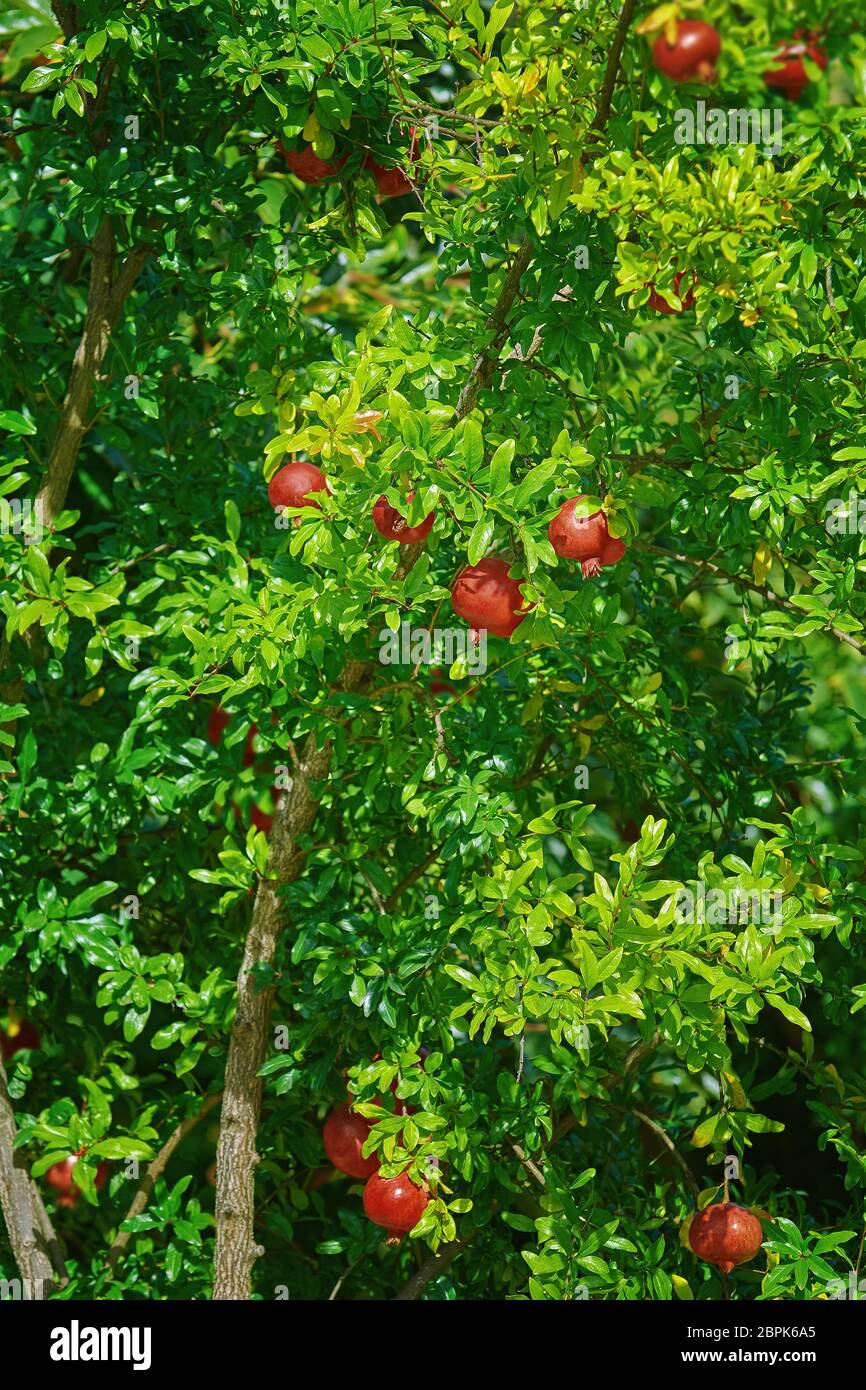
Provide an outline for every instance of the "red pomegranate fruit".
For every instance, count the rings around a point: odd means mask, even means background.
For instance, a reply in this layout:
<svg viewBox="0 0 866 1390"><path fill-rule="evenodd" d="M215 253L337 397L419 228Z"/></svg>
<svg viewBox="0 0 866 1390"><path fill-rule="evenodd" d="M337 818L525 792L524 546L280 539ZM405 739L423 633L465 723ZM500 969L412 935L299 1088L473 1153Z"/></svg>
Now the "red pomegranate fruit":
<svg viewBox="0 0 866 1390"><path fill-rule="evenodd" d="M414 186L402 167L382 165L370 152L364 158L363 167L371 172L376 183L379 195L384 198L403 196L412 193ZM420 157L418 147L417 138L413 136L408 155L409 163L415 165Z"/></svg>
<svg viewBox="0 0 866 1390"><path fill-rule="evenodd" d="M305 145L300 151L287 150L281 145L277 145L288 167L293 174L307 185L316 186L338 175L347 157L345 155L335 161L323 160L316 155L311 145Z"/></svg>
<svg viewBox="0 0 866 1390"><path fill-rule="evenodd" d="M313 507L321 510L320 504L314 500L312 494L319 492L329 492L327 479L320 469L308 461L297 461L284 466L272 477L268 486L268 499L273 507Z"/></svg>
<svg viewBox="0 0 866 1390"><path fill-rule="evenodd" d="M521 590L521 581L509 577L509 564L499 557L489 556L476 563L463 569L454 581L451 592L453 610L474 629L487 631L496 636L509 637L532 609L521 611L524 602Z"/></svg>
<svg viewBox="0 0 866 1390"><path fill-rule="evenodd" d="M763 72L763 80L768 87L779 90L789 101L798 101L809 82L804 63L806 57L823 70L828 66L828 56L818 45L815 38L798 29L795 33L794 40L783 47L774 60L775 66Z"/></svg>
<svg viewBox="0 0 866 1390"><path fill-rule="evenodd" d="M45 1174L46 1182L59 1193L58 1205L72 1207L76 1204L82 1192L74 1180L73 1171L81 1155L74 1154L50 1167ZM108 1164L104 1162L98 1165L94 1178L94 1185L98 1191L105 1185L108 1173Z"/></svg>
<svg viewBox="0 0 866 1390"><path fill-rule="evenodd" d="M677 314L692 307L695 299L694 289L690 286L683 295L680 295L680 287L683 277L683 272L677 272L674 277L673 286L674 292L680 300L682 308L678 309L673 305L657 290L652 283L649 287L651 291L648 303L649 307L655 311L667 315Z"/></svg>
<svg viewBox="0 0 866 1390"><path fill-rule="evenodd" d="M434 523L434 513L428 514L420 524L409 528L404 517L381 496L372 510L373 521L377 530L385 539L403 544L407 544L421 542L429 533ZM407 502L411 503L415 494L411 491L407 495Z"/></svg>
<svg viewBox="0 0 866 1390"><path fill-rule="evenodd" d="M40 1046L41 1039L38 1030L30 1021L24 1019L17 1022L10 1021L7 1031L0 1034L0 1054L5 1062L21 1051L36 1049Z"/></svg>
<svg viewBox="0 0 866 1390"><path fill-rule="evenodd" d="M430 672L431 678L429 687L431 695L447 695L451 698L455 699L459 698L460 693L454 685L444 679L440 679L445 673L441 667L433 667Z"/></svg>
<svg viewBox="0 0 866 1390"><path fill-rule="evenodd" d="M676 82L687 82L691 81L712 82L715 77L715 63L721 51L722 43L720 34L712 25L700 20L682 20L677 22L676 42L670 44L664 31L656 39L652 52L654 65L664 74Z"/></svg>
<svg viewBox="0 0 866 1390"><path fill-rule="evenodd" d="M588 516L576 516L575 510L578 503L583 501L587 494L582 494L568 500L548 525L548 538L555 552L563 558L581 561L584 579L597 575L602 565L614 565L623 557L626 547L621 540L610 535L605 513L600 510Z"/></svg>
<svg viewBox="0 0 866 1390"><path fill-rule="evenodd" d="M231 715L219 706L213 706L210 712L208 720L207 733L208 740L215 746L219 744L223 734L230 720Z"/></svg>
<svg viewBox="0 0 866 1390"><path fill-rule="evenodd" d="M250 820L252 825L257 829L262 831L266 836L269 835L273 824L274 816L271 814L261 810L258 806L253 806L250 813Z"/></svg>
<svg viewBox="0 0 866 1390"><path fill-rule="evenodd" d="M353 1111L347 1103L334 1108L327 1117L323 1131L323 1139L326 1155L336 1169L354 1178L367 1179L378 1171L379 1161L375 1155L365 1158L362 1154L362 1147L368 1138L372 1127L371 1122Z"/></svg>
<svg viewBox="0 0 866 1390"><path fill-rule="evenodd" d="M230 714L219 706L214 706L211 710L209 715L207 733L208 740L217 747L221 741L222 736L231 718ZM243 767L252 766L255 760L255 751L253 741L257 733L257 725L254 723L249 726L245 743L243 758Z"/></svg>
<svg viewBox="0 0 866 1390"><path fill-rule="evenodd" d="M426 1187L418 1187L405 1172L396 1177L384 1178L378 1173L370 1177L365 1187L363 1200L365 1213L371 1221L388 1229L388 1243L395 1243L401 1239L402 1235L412 1230L421 1218L429 1202L429 1194Z"/></svg>
<svg viewBox="0 0 866 1390"><path fill-rule="evenodd" d="M750 1211L736 1204L728 1202L712 1204L694 1215L689 1228L689 1245L697 1256L717 1266L721 1271L728 1273L736 1266L754 1258L763 1242L763 1231L759 1219Z"/></svg>

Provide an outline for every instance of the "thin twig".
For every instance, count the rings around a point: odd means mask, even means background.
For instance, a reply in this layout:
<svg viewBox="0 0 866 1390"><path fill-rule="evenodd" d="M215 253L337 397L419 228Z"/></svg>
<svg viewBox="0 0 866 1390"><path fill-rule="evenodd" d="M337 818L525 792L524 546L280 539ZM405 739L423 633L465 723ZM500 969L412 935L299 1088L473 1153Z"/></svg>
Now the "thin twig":
<svg viewBox="0 0 866 1390"><path fill-rule="evenodd" d="M150 1164L125 1217L125 1222L129 1222L143 1212L152 1194L157 1180L162 1174L174 1151L189 1133L222 1099L222 1091L208 1096L197 1112L183 1120L176 1128L169 1139ZM108 1266L112 1275L124 1250L134 1232L119 1230L108 1254Z"/></svg>

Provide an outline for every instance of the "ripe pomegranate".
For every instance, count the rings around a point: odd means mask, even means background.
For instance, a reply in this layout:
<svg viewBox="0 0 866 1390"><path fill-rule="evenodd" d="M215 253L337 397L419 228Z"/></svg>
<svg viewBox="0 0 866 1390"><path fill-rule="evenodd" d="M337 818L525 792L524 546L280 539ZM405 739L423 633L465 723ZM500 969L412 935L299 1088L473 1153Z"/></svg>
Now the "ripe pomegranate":
<svg viewBox="0 0 866 1390"><path fill-rule="evenodd" d="M661 72L676 82L700 81L711 82L715 77L715 63L720 53L722 45L721 36L713 26L701 20L682 20L677 22L676 41L671 45L663 31L656 40L652 51L654 64Z"/></svg>
<svg viewBox="0 0 866 1390"><path fill-rule="evenodd" d="M510 637L530 610L520 611L523 604L520 582L509 577L509 564L499 557L487 556L476 564L463 569L454 581L451 592L453 610L474 629L486 630L498 637Z"/></svg>
<svg viewBox="0 0 866 1390"><path fill-rule="evenodd" d="M429 1196L427 1187L418 1187L405 1172L396 1177L384 1179L377 1173L370 1177L366 1185L363 1198L365 1213L371 1221L388 1229L388 1243L396 1243L418 1223L428 1204Z"/></svg>
<svg viewBox="0 0 866 1390"><path fill-rule="evenodd" d="M213 706L209 714L207 732L208 740L215 746L219 744L231 717L228 713L219 706Z"/></svg>
<svg viewBox="0 0 866 1390"><path fill-rule="evenodd" d="M209 714L207 734L208 740L215 746L221 742L222 735L230 721L231 715L219 706L214 706ZM253 741L257 733L257 726L254 722L248 729L243 756L243 767L252 766L255 760L255 753Z"/></svg>
<svg viewBox="0 0 866 1390"><path fill-rule="evenodd" d="M286 149L279 143L278 148L291 172L307 185L316 186L338 175L347 157L345 155L335 161L323 160L316 155L311 145L305 145L302 149L295 151Z"/></svg>
<svg viewBox="0 0 866 1390"><path fill-rule="evenodd" d="M49 1168L45 1174L46 1182L59 1193L58 1205L72 1207L76 1204L81 1194L81 1190L74 1181L73 1170L81 1155L73 1154ZM108 1173L108 1163L104 1162L98 1165L94 1178L94 1185L98 1191L105 1185Z"/></svg>
<svg viewBox="0 0 866 1390"><path fill-rule="evenodd" d="M694 289L690 286L684 294L680 296L680 285L683 278L683 272L677 272L674 277L673 287L674 292L681 301L682 309L676 309L651 283L650 288L651 292L648 303L649 307L657 312L668 315L677 314L691 308L695 298Z"/></svg>
<svg viewBox="0 0 866 1390"><path fill-rule="evenodd" d="M383 197L405 196L413 191L413 184L402 168L398 166L384 166L369 152L364 158L363 167L371 172L376 183L379 195ZM411 164L417 163L419 156L417 138L413 136L409 151L408 158Z"/></svg>
<svg viewBox="0 0 866 1390"><path fill-rule="evenodd" d="M714 1264L726 1274L736 1266L753 1258L762 1244L763 1233L760 1221L752 1212L736 1204L725 1202L713 1204L696 1213L689 1228L689 1245L697 1256Z"/></svg>
<svg viewBox="0 0 866 1390"><path fill-rule="evenodd" d="M447 695L451 698L458 699L460 693L454 685L449 682L439 678L445 674L442 667L432 667L430 673L431 677L429 689L432 695Z"/></svg>
<svg viewBox="0 0 866 1390"><path fill-rule="evenodd" d="M257 830L261 830L266 836L270 834L274 819L274 815L263 810L254 804L249 812L249 821ZM242 823L244 816L243 809L234 801L232 807L236 822Z"/></svg>
<svg viewBox="0 0 866 1390"><path fill-rule="evenodd" d="M372 1127L371 1122L353 1111L347 1103L334 1108L327 1117L323 1131L323 1139L326 1155L336 1169L354 1178L367 1179L378 1171L379 1161L375 1155L365 1158L362 1154L362 1147L368 1138Z"/></svg>
<svg viewBox="0 0 866 1390"><path fill-rule="evenodd" d="M24 1019L17 1022L10 1021L7 1031L0 1034L0 1054L5 1062L11 1058L20 1051L39 1048L41 1040L38 1030L30 1021Z"/></svg>
<svg viewBox="0 0 866 1390"><path fill-rule="evenodd" d="M373 522L378 532L386 539L404 544L421 542L429 533L433 526L434 515L431 511L418 526L409 527L404 517L381 496L372 510ZM415 493L411 491L407 495L407 502L412 502Z"/></svg>
<svg viewBox="0 0 866 1390"><path fill-rule="evenodd" d="M251 822L255 828L264 832L266 836L270 834L274 817L272 814L262 811L258 806L253 806L250 815Z"/></svg>
<svg viewBox="0 0 866 1390"><path fill-rule="evenodd" d="M762 74L765 85L780 90L789 101L798 101L809 81L803 59L808 58L823 70L828 66L827 54L817 44L816 37L808 34L803 30L796 30L793 41L784 46L777 55L773 62L780 65L768 69Z"/></svg>
<svg viewBox="0 0 866 1390"><path fill-rule="evenodd" d="M588 578L598 574L602 565L614 565L623 557L626 548L621 539L610 536L605 513L600 510L588 516L575 516L576 504L584 500L586 494L582 494L568 500L549 524L548 537L555 552L563 558L581 561L583 577Z"/></svg>
<svg viewBox="0 0 866 1390"><path fill-rule="evenodd" d="M330 492L326 477L318 467L306 461L297 461L284 466L272 478L268 486L268 498L272 506L299 507L309 506L321 510L320 504L314 500L311 495L316 492Z"/></svg>

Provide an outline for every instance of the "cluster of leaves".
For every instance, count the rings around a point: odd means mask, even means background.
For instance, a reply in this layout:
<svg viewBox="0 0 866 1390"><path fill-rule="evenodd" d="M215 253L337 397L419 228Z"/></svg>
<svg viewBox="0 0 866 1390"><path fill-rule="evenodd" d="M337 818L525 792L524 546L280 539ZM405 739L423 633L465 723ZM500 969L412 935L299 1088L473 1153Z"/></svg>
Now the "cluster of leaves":
<svg viewBox="0 0 866 1390"><path fill-rule="evenodd" d="M275 996L257 1174L257 1297L385 1297L410 1277L412 1250L386 1250L349 1183L324 1170L321 1122L350 1084L387 1174L408 1168L434 1192L413 1242L467 1241L428 1297L522 1299L719 1297L720 1278L688 1251L683 1223L718 1192L725 1155L740 1159L736 1198L764 1213L767 1246L735 1280L738 1297L821 1297L860 1262L864 1222L866 1081L858 1039L864 984L864 524L829 528L830 501L862 496L866 315L866 49L853 2L826 8L827 73L785 110L782 152L675 144L675 111L708 94L669 85L631 32L605 129L593 128L617 16L604 4L298 2L159 1L135 8L83 0L72 7L21 3L8 27L0 209L2 498L34 499L51 450L87 303L93 239L110 227L116 264L142 246L147 256L101 365L70 495L43 539L0 526L0 1020L34 1019L43 1046L8 1063L21 1143L37 1180L62 1153L82 1150L84 1203L56 1218L70 1249L68 1297L206 1297L211 1279L215 1115L179 1146L118 1263L105 1260L135 1192L137 1170L221 1082L237 971L256 885L268 872L268 836L249 822L277 788L290 800L295 756L309 734L334 749L300 878L283 891L288 927L261 981ZM447 598L456 571L494 551L514 561L534 609L509 643L491 638L484 672L456 659L439 696L424 665L380 660L388 632L458 628ZM759 76L782 37L825 19L793 3L730 8L707 4L724 37L718 104L774 105ZM627 556L592 582L551 550L546 527L564 499L604 506ZM523 237L533 244L497 366L463 419L455 406L495 328L488 320ZM293 454L313 458L330 480L319 510L274 520L265 483ZM415 523L435 507L434 531L411 569L371 528L371 506L383 493ZM292 177L279 150L309 143L322 160L346 156L337 176L314 188ZM419 146L407 197L378 200L365 153L406 168L413 130ZM670 292L678 270L697 276L695 308L661 317L648 307L650 283ZM710 894L782 905L770 918L681 911ZM338 689L348 659L370 668L354 694ZM206 731L214 704L232 713L219 744ZM113 1178L100 1194L84 1174L105 1158ZM382 1105L394 1082L407 1114ZM14 1273L0 1234L0 1274Z"/></svg>

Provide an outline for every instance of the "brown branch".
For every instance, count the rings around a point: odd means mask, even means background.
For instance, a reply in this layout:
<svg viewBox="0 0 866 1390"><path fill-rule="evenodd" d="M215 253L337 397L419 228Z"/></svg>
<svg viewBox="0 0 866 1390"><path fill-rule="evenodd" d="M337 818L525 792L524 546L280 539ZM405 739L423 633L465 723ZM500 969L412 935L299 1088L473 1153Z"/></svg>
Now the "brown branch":
<svg viewBox="0 0 866 1390"><path fill-rule="evenodd" d="M391 912L399 899L406 890L413 885L440 856L442 847L437 845L421 860L419 864L412 868L394 889L385 901L385 908L387 912Z"/></svg>
<svg viewBox="0 0 866 1390"><path fill-rule="evenodd" d="M710 561L643 542L636 542L637 547L647 552L677 561L707 572L738 588L744 588L761 596L770 604L786 609L804 621L815 615L807 610L801 608L791 600L777 595L771 590L758 584L745 576L732 574ZM866 653L866 646L857 640L850 634L828 623L825 629L839 640L849 645L860 654Z"/></svg>
<svg viewBox="0 0 866 1390"><path fill-rule="evenodd" d="M609 118L612 100L618 76L621 55L636 7L636 0L625 0L612 41L601 89L599 93L595 115L591 124L589 142L594 141L604 128ZM529 349L524 353L517 344L510 355L511 360L528 364L539 352L543 344L545 324L537 324ZM571 286L562 285L553 296L554 302L567 300L573 295ZM578 408L578 418L583 422ZM591 159L592 155L588 151L587 158Z"/></svg>
<svg viewBox="0 0 866 1390"><path fill-rule="evenodd" d="M330 740L317 748L315 733L309 734L290 788L272 823L267 876L259 881L237 982L237 1009L231 1032L226 1068L217 1161L216 1219L217 1225L213 1297L216 1301L249 1299L252 1267L262 1250L254 1241L254 1199L257 1132L261 1108L262 1080L259 1071L266 1057L269 1019L274 995L274 987L257 988L256 973L263 967L272 966L285 922L280 890L297 879L306 860L297 840L311 829L319 806L319 786L329 774L332 752ZM351 660L342 673L338 688L346 692L358 690L366 677L366 664ZM337 711L325 710L326 720Z"/></svg>
<svg viewBox="0 0 866 1390"><path fill-rule="evenodd" d="M638 1108L634 1107L629 1112L641 1123L648 1127L665 1145L682 1172L694 1197L698 1197L700 1189L692 1171L687 1162L662 1126L650 1116Z"/></svg>
<svg viewBox="0 0 866 1390"><path fill-rule="evenodd" d="M199 1123L222 1099L222 1092L217 1092L208 1096L197 1111L183 1120L176 1128L168 1140L150 1164L126 1214L125 1221L130 1221L141 1214L149 1202L157 1180L162 1174L176 1148ZM119 1230L108 1254L108 1268L113 1275L124 1250L134 1232Z"/></svg>
<svg viewBox="0 0 866 1390"><path fill-rule="evenodd" d="M231 1033L226 1068L217 1163L216 1236L213 1300L245 1300L250 1297L252 1268L263 1251L254 1238L256 1143L262 1096L260 1069L266 1057L269 1019L274 997L274 987L256 988L259 968L272 966L285 920L280 890L297 879L306 860L297 842L313 825L320 801L316 785L328 777L333 749L329 740L319 749L314 732L308 738L291 787L272 823L267 877L259 882L237 982L237 1010ZM489 386L498 367L498 356L508 335L507 318L533 250L527 238L517 250L486 325L493 337L477 358L455 408L455 423L472 411L479 389ZM367 664L350 659L340 677L337 689L346 693L359 690L368 676ZM406 576L422 551L422 546L406 546L396 573L399 579ZM337 717L334 708L324 710L325 722Z"/></svg>
<svg viewBox="0 0 866 1390"><path fill-rule="evenodd" d="M625 0L610 47L605 73L591 129L599 132L603 130L609 118L613 96L617 80L622 52L635 12L637 0Z"/></svg>
<svg viewBox="0 0 866 1390"><path fill-rule="evenodd" d="M115 248L111 222L105 218L92 242L90 280L84 326L74 358L42 485L36 501L42 506L42 523L49 531L64 506L80 446L89 428L88 419L98 374L124 305L150 253L150 247L141 246L130 251L116 279L113 275ZM10 704L19 703L23 690L23 678L16 676L0 685L0 701ZM9 644L3 637L0 641L0 674L12 658Z"/></svg>
<svg viewBox="0 0 866 1390"><path fill-rule="evenodd" d="M519 289L521 279L529 264L532 256L532 245L528 238L524 238L515 254L496 303L484 327L494 335L477 357L469 377L461 392L455 411L453 423L458 422L467 416L474 408L479 390L489 388L494 378L500 352L508 336L507 316Z"/></svg>
<svg viewBox="0 0 866 1390"><path fill-rule="evenodd" d="M448 1243L436 1254L427 1259L394 1297L393 1301L413 1301L418 1299L426 1286L448 1268L454 1259L479 1234L480 1228L476 1228L463 1237Z"/></svg>
<svg viewBox="0 0 866 1390"><path fill-rule="evenodd" d="M9 1240L22 1283L22 1297L28 1300L41 1300L55 1287L67 1281L61 1248L39 1192L31 1179L22 1152L14 1148L16 1127L8 1089L4 1064L0 1057L0 1204Z"/></svg>
<svg viewBox="0 0 866 1390"><path fill-rule="evenodd" d="M150 254L149 246L139 246L130 251L116 279L113 275L115 252L114 236L110 220L106 217L95 235L91 248L91 273L84 327L74 358L68 384L48 461L45 478L38 497L43 509L43 524L49 529L64 506L80 445L89 427L88 422L97 377L124 304Z"/></svg>
<svg viewBox="0 0 866 1390"><path fill-rule="evenodd" d="M481 1228L475 1228L465 1236L448 1244L437 1254L425 1261L392 1301L410 1301L419 1298L425 1287L449 1266L455 1257L478 1235ZM604 1078L605 1083L612 1083L629 1075L657 1047L659 1039L657 1034L651 1040L638 1042L632 1046L625 1058L622 1073L614 1072ZM529 1159L519 1145L508 1141L513 1152L541 1186L546 1187L544 1175L533 1161ZM545 1147L545 1152L573 1129L577 1123L577 1117L569 1114L556 1129L549 1143ZM664 1135L665 1142L669 1145L671 1141Z"/></svg>

